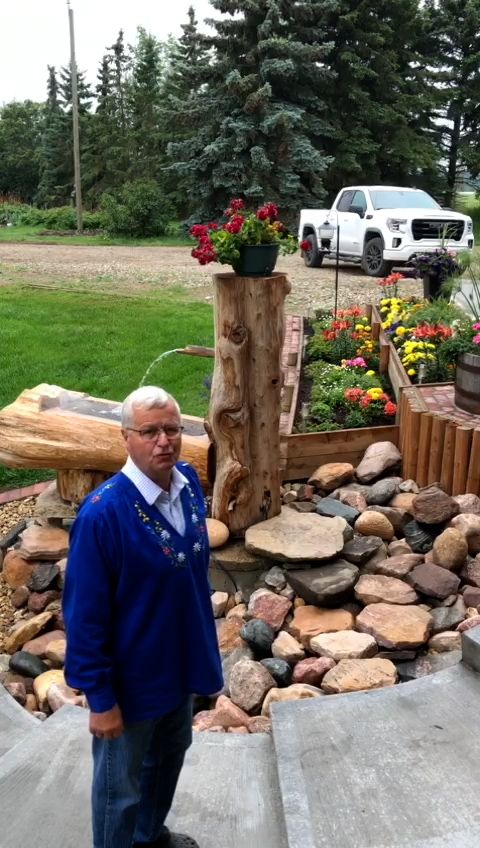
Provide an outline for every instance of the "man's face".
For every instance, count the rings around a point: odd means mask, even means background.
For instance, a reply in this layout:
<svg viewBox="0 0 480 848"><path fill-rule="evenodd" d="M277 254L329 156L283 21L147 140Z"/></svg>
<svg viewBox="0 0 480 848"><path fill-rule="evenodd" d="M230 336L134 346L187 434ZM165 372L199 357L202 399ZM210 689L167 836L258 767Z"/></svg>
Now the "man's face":
<svg viewBox="0 0 480 848"><path fill-rule="evenodd" d="M122 434L125 441L127 451L138 468L146 475L162 484L170 480L171 473L180 456L181 448L181 430L175 438L168 438L163 431L155 437L150 439L148 431L153 431L157 428L170 426L181 427L181 418L173 403L169 401L165 407L148 410L141 407L134 408L134 420L132 424L132 429L122 429ZM144 437L138 432L132 432L134 430L140 431L148 437Z"/></svg>

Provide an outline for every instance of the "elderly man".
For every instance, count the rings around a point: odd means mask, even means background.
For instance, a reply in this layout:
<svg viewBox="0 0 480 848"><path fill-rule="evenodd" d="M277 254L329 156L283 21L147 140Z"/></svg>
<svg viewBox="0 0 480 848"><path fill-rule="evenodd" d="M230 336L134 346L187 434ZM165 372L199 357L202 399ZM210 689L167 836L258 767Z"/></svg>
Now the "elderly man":
<svg viewBox="0 0 480 848"><path fill-rule="evenodd" d="M204 499L196 471L186 463L179 462L182 429L180 411L175 399L159 388L145 386L128 396L122 407L122 431L129 457L122 471L86 499L73 526L63 599L67 636L66 679L72 687L84 691L89 702L94 764L92 803L94 848L127 848L146 845L162 848L194 848L198 844L190 837L171 833L165 826L185 756L192 739L192 693L207 695L222 689L222 674L207 574L209 555Z"/></svg>

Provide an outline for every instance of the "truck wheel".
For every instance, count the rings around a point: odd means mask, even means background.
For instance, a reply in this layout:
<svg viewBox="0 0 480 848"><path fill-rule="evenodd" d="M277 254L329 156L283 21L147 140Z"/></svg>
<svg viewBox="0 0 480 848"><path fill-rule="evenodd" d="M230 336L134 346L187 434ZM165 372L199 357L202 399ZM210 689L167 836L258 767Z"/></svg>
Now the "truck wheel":
<svg viewBox="0 0 480 848"><path fill-rule="evenodd" d="M306 237L305 241L309 243L309 249L302 252L304 262L307 267L321 267L323 262L324 256L319 252L315 234L311 234Z"/></svg>
<svg viewBox="0 0 480 848"><path fill-rule="evenodd" d="M393 262L388 262L383 259L383 243L382 239L377 237L370 240L365 244L362 261L362 268L369 276L376 277L384 277L389 274L393 266Z"/></svg>

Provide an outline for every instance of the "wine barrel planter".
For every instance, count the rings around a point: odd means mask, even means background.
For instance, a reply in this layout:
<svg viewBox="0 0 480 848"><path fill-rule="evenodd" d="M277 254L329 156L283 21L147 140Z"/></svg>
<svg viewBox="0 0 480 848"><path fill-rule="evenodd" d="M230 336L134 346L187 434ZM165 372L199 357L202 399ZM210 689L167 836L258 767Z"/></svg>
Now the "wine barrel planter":
<svg viewBox="0 0 480 848"><path fill-rule="evenodd" d="M455 404L461 409L475 415L480 415L480 355L466 353L458 357L455 378Z"/></svg>

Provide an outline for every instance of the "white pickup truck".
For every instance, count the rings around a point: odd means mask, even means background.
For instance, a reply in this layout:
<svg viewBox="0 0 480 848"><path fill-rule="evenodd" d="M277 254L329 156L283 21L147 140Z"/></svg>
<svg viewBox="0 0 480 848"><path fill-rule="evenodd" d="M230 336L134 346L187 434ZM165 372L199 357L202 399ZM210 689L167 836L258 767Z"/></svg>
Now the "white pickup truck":
<svg viewBox="0 0 480 848"><path fill-rule="evenodd" d="M474 249L473 220L467 215L444 209L424 191L410 188L385 186L351 186L340 191L331 210L304 209L300 213L299 242L308 242L309 248L301 250L304 261L308 267L320 267L325 257L334 258L337 253L337 233L339 232L339 256L342 261L359 263L367 274L374 277L385 277L395 267L406 265L417 255L434 250L442 246L457 250ZM330 238L325 238L330 230Z"/></svg>

